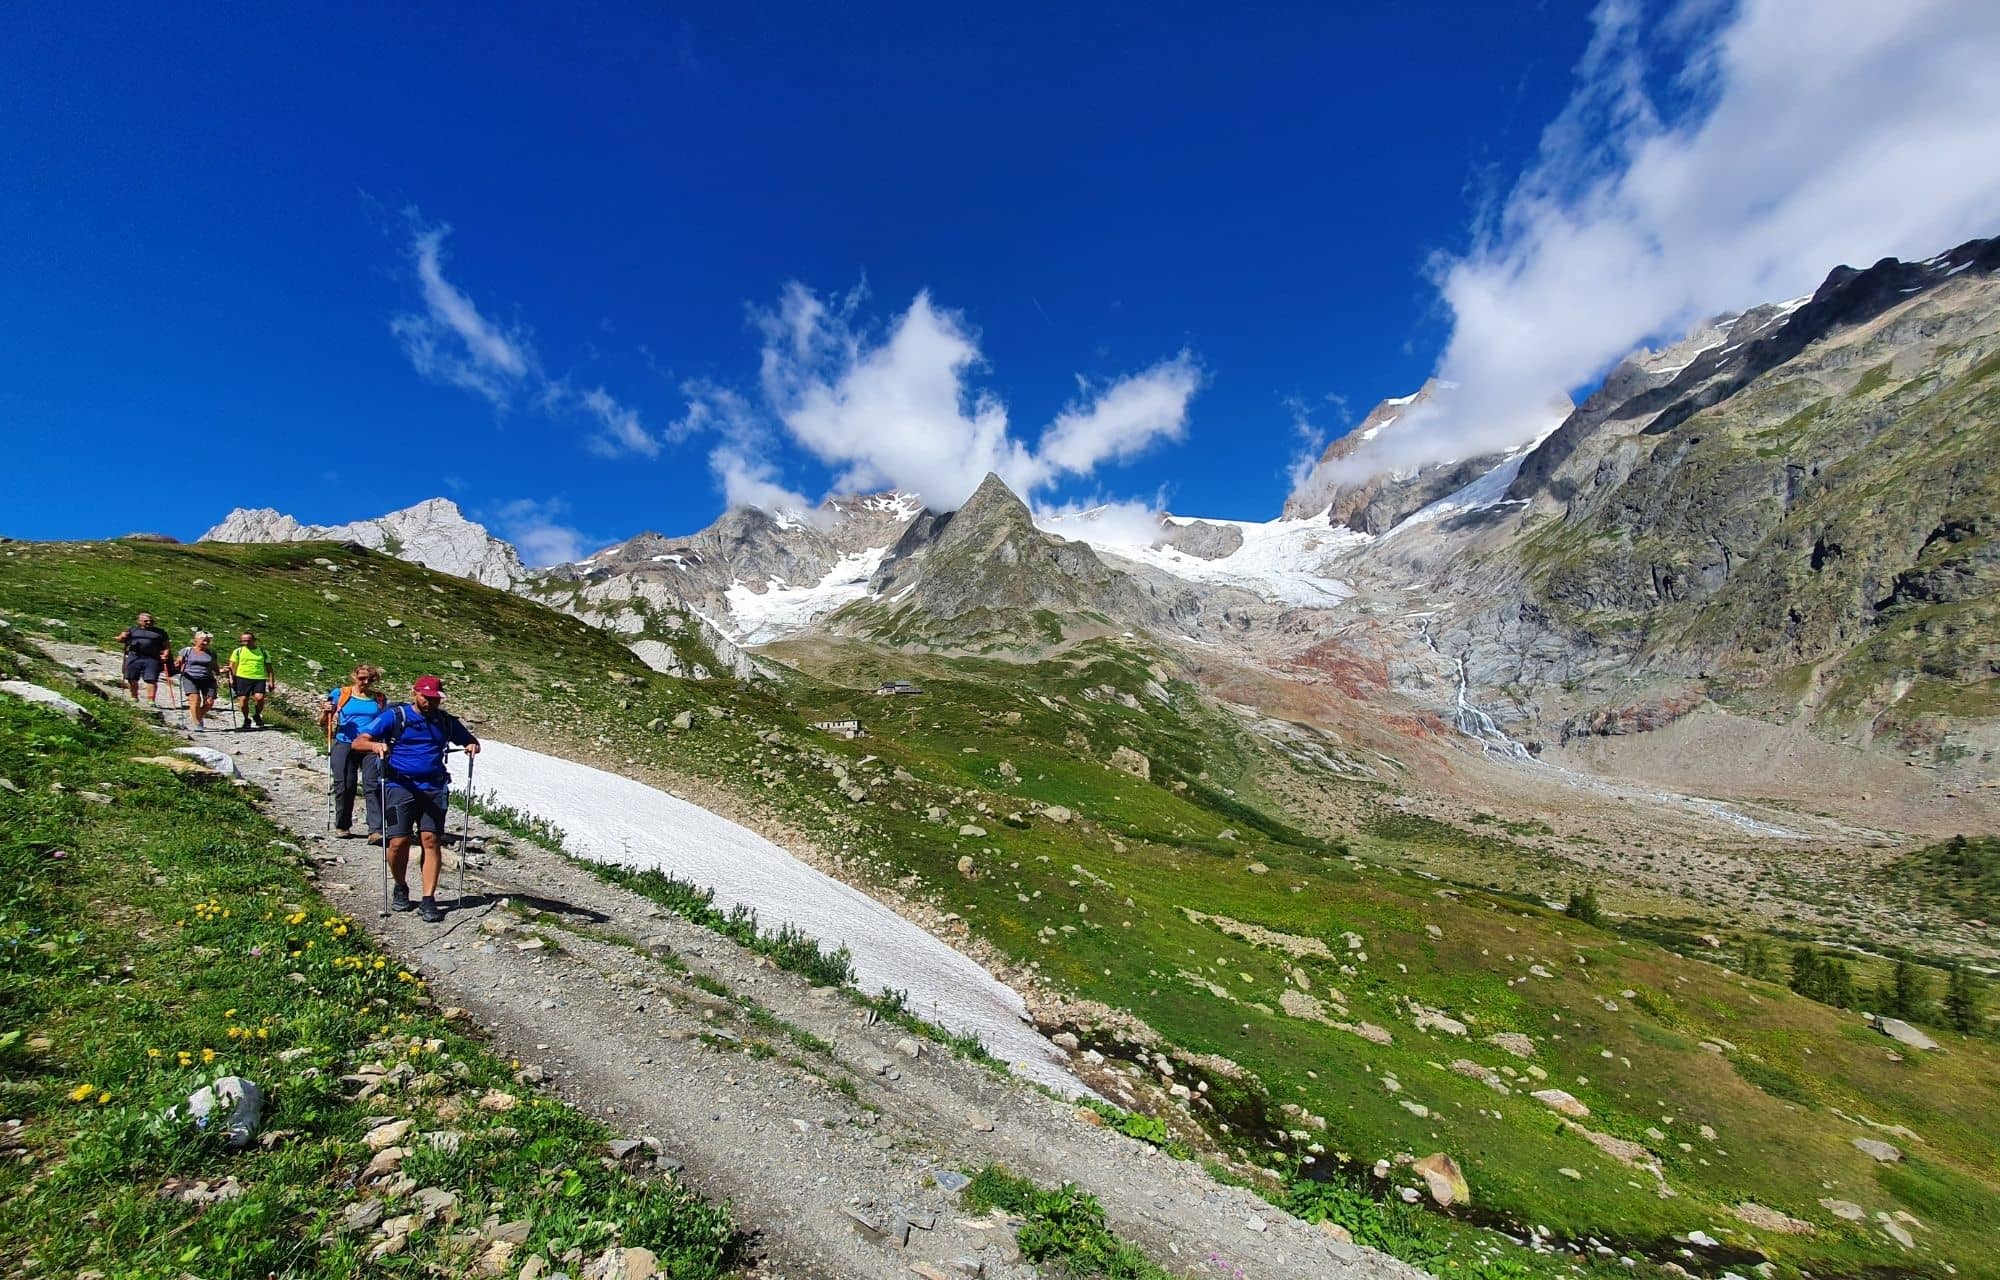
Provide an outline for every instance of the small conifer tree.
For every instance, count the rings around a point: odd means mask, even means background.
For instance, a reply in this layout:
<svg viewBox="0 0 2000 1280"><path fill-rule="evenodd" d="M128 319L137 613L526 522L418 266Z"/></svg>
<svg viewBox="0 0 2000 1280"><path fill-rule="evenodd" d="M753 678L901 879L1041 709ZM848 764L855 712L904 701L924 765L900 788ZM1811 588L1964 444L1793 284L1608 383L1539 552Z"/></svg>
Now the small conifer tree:
<svg viewBox="0 0 2000 1280"><path fill-rule="evenodd" d="M1586 885L1581 890L1572 890L1563 914L1592 926L1600 926L1602 922L1602 915L1593 886Z"/></svg>
<svg viewBox="0 0 2000 1280"><path fill-rule="evenodd" d="M1962 964L1955 963L1949 968L1943 1003L1945 1019L1954 1029L1967 1034L1974 1033L1980 1026L1979 998L1970 974Z"/></svg>

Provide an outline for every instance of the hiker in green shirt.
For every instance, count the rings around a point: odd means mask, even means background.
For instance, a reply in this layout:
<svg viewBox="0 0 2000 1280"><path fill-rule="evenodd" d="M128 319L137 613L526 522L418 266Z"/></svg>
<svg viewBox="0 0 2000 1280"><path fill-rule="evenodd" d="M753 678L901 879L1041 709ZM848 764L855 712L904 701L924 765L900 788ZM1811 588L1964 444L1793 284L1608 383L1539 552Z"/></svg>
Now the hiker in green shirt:
<svg viewBox="0 0 2000 1280"><path fill-rule="evenodd" d="M239 646L229 655L225 668L232 681L232 693L238 709L237 730L256 728L265 728L262 713L267 693L275 690L275 680L272 674L275 664L266 650L258 645L254 633L246 631L240 635Z"/></svg>

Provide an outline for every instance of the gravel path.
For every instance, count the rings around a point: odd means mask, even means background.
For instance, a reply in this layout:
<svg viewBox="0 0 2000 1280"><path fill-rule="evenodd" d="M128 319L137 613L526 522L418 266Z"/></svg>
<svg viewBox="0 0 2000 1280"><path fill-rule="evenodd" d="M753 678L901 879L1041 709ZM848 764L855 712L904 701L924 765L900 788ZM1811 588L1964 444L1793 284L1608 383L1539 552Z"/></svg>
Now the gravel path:
<svg viewBox="0 0 2000 1280"><path fill-rule="evenodd" d="M1111 1226L1177 1275L1405 1280L1423 1274L1378 1252L1346 1244L1143 1144L1084 1122L1072 1106L878 1020L843 993L815 987L724 938L674 917L567 860L475 820L466 899L457 902L454 854L449 852L439 895L446 921L426 926L413 914L381 915L380 854L362 841L329 837L323 756L279 730L243 733L212 729L189 740L227 752L265 796L268 815L300 836L325 896L372 929L384 947L424 974L440 1003L459 1006L546 1087L629 1137L657 1139L662 1161L707 1196L731 1204L763 1273L795 1277L1028 1276L1005 1222L964 1214L933 1176L994 1161L1045 1184L1072 1180L1100 1198ZM114 655L53 643L47 649L90 679L113 688Z"/></svg>

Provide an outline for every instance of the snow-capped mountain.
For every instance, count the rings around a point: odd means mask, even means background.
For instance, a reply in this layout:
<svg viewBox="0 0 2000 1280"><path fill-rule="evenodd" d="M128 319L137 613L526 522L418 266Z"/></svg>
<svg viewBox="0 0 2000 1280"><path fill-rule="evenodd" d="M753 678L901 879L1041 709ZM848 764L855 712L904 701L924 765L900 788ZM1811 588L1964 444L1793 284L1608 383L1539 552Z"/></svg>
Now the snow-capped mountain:
<svg viewBox="0 0 2000 1280"><path fill-rule="evenodd" d="M442 572L509 590L530 576L512 545L490 534L484 526L467 518L450 499L434 498L386 515L338 525L307 525L272 509L236 509L201 536L203 541L254 543L298 541L350 541Z"/></svg>
<svg viewBox="0 0 2000 1280"><path fill-rule="evenodd" d="M539 575L442 499L350 526L304 526L275 512L235 512L208 536L235 541L346 537L444 570L519 589L651 648L647 661L680 675L707 675L677 644L691 636L738 676L759 670L750 648L818 630L879 644L952 652L1036 654L1105 632L1141 632L1205 665L1237 663L1306 682L1332 671L1354 697L1403 697L1453 723L1470 706L1499 732L1527 742L1661 725L1706 703L1711 688L1780 689L1778 701L1879 733L1929 732L1961 715L1992 725L1978 691L2000 664L2000 564L1991 524L2000 504L2000 415L1991 396L2000 354L2000 240L1989 239L1922 261L1837 269L1813 295L1704 321L1677 343L1628 355L1593 394L1508 451L1334 484L1349 468L1323 468L1271 522L1102 509L1040 519L993 477L958 512L931 512L912 494L836 498L809 512L734 509L700 532L673 538L648 532ZM1437 387L1385 402L1322 460L1336 463L1400 428ZM1998 733L1957 743L1969 750L2000 750Z"/></svg>
<svg viewBox="0 0 2000 1280"><path fill-rule="evenodd" d="M550 583L572 583L576 600L589 608L608 611L629 600L678 601L699 614L740 644L761 644L792 634L820 617L868 594L868 582L888 551L925 509L922 500L906 493L888 492L830 500L811 512L734 508L700 532L675 538L647 532L549 572Z"/></svg>

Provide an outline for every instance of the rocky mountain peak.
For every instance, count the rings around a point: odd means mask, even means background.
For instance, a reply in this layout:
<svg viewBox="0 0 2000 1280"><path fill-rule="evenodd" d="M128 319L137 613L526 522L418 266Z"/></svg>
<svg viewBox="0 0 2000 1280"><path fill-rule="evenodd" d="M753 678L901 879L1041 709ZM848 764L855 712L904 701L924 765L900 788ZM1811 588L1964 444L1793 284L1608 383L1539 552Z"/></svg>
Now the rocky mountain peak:
<svg viewBox="0 0 2000 1280"><path fill-rule="evenodd" d="M991 473L956 512L917 516L884 558L869 584L871 596L893 607L915 611L924 618L927 639L951 641L975 638L982 644L1010 644L1047 639L1046 621L1109 613L1123 594L1137 592L1128 578L1105 565L1090 546L1037 529L1028 506L998 476Z"/></svg>
<svg viewBox="0 0 2000 1280"><path fill-rule="evenodd" d="M512 545L491 535L484 526L467 518L453 500L437 496L382 516L338 525L308 525L274 509L235 509L202 536L203 541L254 543L301 541L351 541L433 569L507 590L530 576Z"/></svg>

